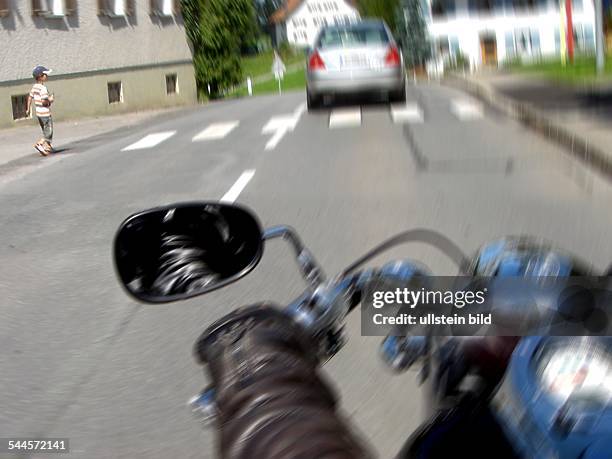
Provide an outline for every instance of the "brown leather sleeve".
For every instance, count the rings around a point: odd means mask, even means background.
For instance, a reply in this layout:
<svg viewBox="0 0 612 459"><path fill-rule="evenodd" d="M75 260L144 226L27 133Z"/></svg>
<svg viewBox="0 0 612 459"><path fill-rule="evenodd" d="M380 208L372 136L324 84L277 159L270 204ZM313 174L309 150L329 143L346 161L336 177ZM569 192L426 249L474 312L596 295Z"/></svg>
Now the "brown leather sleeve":
<svg viewBox="0 0 612 459"><path fill-rule="evenodd" d="M218 446L220 457L228 459L290 459L342 459L371 457L364 446L352 433L347 425L337 412L336 398L333 388L319 375L314 342L301 329L280 312L271 312L267 307L256 306L238 311L234 317L251 317L246 320L225 319L225 324L214 324L198 343L197 354L208 367L216 392L220 438Z"/></svg>

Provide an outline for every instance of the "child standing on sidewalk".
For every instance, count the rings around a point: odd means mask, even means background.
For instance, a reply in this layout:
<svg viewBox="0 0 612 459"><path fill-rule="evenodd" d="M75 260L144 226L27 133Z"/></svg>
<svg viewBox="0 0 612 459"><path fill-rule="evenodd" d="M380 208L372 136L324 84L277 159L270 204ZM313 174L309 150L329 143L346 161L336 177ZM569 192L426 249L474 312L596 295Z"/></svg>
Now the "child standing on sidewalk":
<svg viewBox="0 0 612 459"><path fill-rule="evenodd" d="M43 137L33 146L42 156L47 156L52 152L52 148L51 144L53 136L53 123L51 115L50 107L54 100L53 95L49 93L45 83L51 70L39 65L33 69L33 76L36 81L31 90L27 102L27 113L29 114L32 107L32 101L34 102L35 114L37 117L43 133Z"/></svg>

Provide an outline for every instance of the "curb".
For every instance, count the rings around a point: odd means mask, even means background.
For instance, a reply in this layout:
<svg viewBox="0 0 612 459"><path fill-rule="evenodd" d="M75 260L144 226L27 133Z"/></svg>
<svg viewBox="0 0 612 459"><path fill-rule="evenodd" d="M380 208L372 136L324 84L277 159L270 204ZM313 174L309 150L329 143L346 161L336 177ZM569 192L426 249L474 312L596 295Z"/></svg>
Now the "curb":
<svg viewBox="0 0 612 459"><path fill-rule="evenodd" d="M517 120L526 126L561 145L575 157L612 179L612 158L604 151L590 144L588 140L558 125L529 104L517 101L501 94L485 85L457 74L449 74L444 77L442 81L449 86L465 90L506 115Z"/></svg>

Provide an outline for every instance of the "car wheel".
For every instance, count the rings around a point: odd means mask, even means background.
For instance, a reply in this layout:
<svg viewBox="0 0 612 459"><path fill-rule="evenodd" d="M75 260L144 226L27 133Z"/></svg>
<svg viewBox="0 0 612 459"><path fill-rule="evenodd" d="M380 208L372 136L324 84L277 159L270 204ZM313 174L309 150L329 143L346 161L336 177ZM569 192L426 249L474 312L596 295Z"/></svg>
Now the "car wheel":
<svg viewBox="0 0 612 459"><path fill-rule="evenodd" d="M389 101L393 103L405 103L406 101L406 88L404 85L401 90L395 91L390 93L389 97Z"/></svg>
<svg viewBox="0 0 612 459"><path fill-rule="evenodd" d="M307 89L307 107L308 111L317 109L321 107L321 103L322 99L320 96L316 96L312 94Z"/></svg>

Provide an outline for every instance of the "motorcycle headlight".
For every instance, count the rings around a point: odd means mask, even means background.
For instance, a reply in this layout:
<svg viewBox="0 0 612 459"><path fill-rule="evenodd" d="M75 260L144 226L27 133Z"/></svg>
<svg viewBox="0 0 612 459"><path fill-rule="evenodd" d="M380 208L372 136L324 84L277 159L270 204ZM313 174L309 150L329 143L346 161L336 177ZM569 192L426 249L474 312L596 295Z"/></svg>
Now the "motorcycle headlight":
<svg viewBox="0 0 612 459"><path fill-rule="evenodd" d="M583 338L578 340L561 340L548 344L544 349L536 365L538 377L543 390L551 397L561 404L570 403L579 405L584 408L599 408L612 403L612 351L596 341L588 338Z"/></svg>

